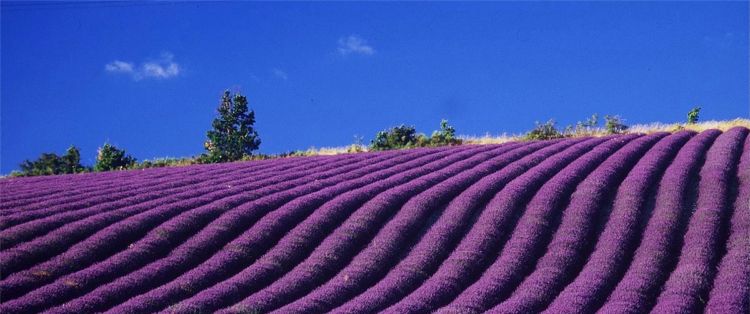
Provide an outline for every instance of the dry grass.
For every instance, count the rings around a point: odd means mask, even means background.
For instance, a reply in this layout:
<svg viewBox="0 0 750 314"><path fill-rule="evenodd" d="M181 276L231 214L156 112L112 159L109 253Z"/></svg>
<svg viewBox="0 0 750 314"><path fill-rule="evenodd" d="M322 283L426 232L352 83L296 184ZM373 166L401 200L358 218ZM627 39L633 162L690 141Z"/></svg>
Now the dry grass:
<svg viewBox="0 0 750 314"><path fill-rule="evenodd" d="M743 127L750 128L750 120L738 118L733 120L717 121L707 121L694 124L676 123L669 124L657 123L634 125L628 130L631 133L649 133L665 131L666 132L672 132L684 129L699 132L711 129L718 129L722 131L725 131L733 127L741 126Z"/></svg>
<svg viewBox="0 0 750 314"><path fill-rule="evenodd" d="M313 147L301 152L306 156L311 155L335 155L356 152L364 152L368 151L368 147L364 145L359 145L359 150L357 151L354 144L350 145L337 147L323 147L319 148Z"/></svg>
<svg viewBox="0 0 750 314"><path fill-rule="evenodd" d="M707 121L694 124L676 123L656 123L632 125L625 133L643 133L647 134L657 132L673 132L684 129L697 131L698 132L710 129L718 129L725 131L736 126L742 126L750 129L750 119L738 119L722 121ZM504 133L497 135L487 134L480 136L461 135L457 137L462 140L463 144L477 145L500 144L515 141L524 140L524 134L510 134ZM353 151L353 144L348 146L311 148L303 151L299 151L299 155L304 156L334 155L352 153ZM595 128L582 133L574 134L573 137L582 136L603 136L608 135L603 128ZM360 151L363 152L369 151L367 145L360 145Z"/></svg>
<svg viewBox="0 0 750 314"><path fill-rule="evenodd" d="M675 132L681 130L692 130L698 132L704 131L710 129L717 129L725 131L733 127L741 126L742 127L750 128L750 119L737 118L733 120L717 121L707 121L694 124L678 123L662 123L638 124L630 126L625 133L642 133L647 134L657 132ZM524 134L517 134L509 135L505 133L495 136L488 134L481 136L459 136L463 141L464 144L484 145L485 144L500 144L515 141L524 140ZM584 133L573 134L573 137L582 136L601 136L608 135L604 128L597 128Z"/></svg>
<svg viewBox="0 0 750 314"><path fill-rule="evenodd" d="M457 136L461 139L463 144L474 144L478 145L497 144L501 144L509 142L521 140L523 137L523 135L515 135L517 134L510 135L503 133L499 135L492 135L489 133L484 134L486 135L480 136L471 136L463 135Z"/></svg>

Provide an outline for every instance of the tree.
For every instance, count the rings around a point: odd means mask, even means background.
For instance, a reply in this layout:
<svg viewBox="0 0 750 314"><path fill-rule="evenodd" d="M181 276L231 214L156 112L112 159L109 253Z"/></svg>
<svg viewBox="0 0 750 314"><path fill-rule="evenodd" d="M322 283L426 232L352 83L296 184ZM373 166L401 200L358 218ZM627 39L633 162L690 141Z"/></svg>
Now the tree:
<svg viewBox="0 0 750 314"><path fill-rule="evenodd" d="M101 171L122 170L131 167L136 163L136 159L129 155L123 150L116 147L116 146L106 143L101 147L99 149L94 167L94 171L100 172Z"/></svg>
<svg viewBox="0 0 750 314"><path fill-rule="evenodd" d="M81 165L80 160L80 152L78 148L74 146L70 146L66 151L66 154L61 157L61 163L62 169L61 169L63 173L78 173L83 172L87 169Z"/></svg>
<svg viewBox="0 0 750 314"><path fill-rule="evenodd" d="M258 149L261 141L254 127L255 119L255 115L253 110L249 110L246 97L238 93L232 96L229 90L225 91L218 108L218 115L212 122L212 130L207 132L207 140L204 145L207 152L201 156L201 161L211 163L233 161L240 160L247 156L251 156L253 151Z"/></svg>
<svg viewBox="0 0 750 314"><path fill-rule="evenodd" d="M687 117L687 124L694 124L698 122L699 118L699 113L701 109L701 107L694 107L688 112Z"/></svg>
<svg viewBox="0 0 750 314"><path fill-rule="evenodd" d="M15 175L22 176L30 176L49 175L66 174L79 173L88 170L80 164L80 152L78 148L74 146L70 146L62 157L54 153L42 153L38 159L33 161L25 160L20 165L21 171Z"/></svg>
<svg viewBox="0 0 750 314"><path fill-rule="evenodd" d="M619 134L623 132L629 128L618 115L613 116L605 115L605 128L609 134Z"/></svg>

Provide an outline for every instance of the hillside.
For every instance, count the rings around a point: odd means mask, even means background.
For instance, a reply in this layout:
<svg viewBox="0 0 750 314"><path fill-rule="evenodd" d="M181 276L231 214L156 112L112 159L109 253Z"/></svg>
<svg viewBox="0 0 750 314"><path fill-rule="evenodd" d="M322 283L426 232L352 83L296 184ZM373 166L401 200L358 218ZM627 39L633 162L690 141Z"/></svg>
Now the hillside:
<svg viewBox="0 0 750 314"><path fill-rule="evenodd" d="M258 161L46 177L0 179L0 313L76 313L106 311L120 313L180 312L261 313L359 313L384 312L503 313L685 312L748 313L750 304L750 130L744 126L724 130L661 132L573 138L554 140L289 158Z"/></svg>

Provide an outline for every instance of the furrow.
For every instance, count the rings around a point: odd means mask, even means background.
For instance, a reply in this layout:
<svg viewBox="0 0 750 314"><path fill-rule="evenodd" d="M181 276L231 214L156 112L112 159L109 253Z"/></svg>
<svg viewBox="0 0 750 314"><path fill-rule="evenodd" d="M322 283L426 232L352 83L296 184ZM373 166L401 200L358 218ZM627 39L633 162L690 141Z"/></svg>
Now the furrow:
<svg viewBox="0 0 750 314"><path fill-rule="evenodd" d="M120 195L131 195L143 186L143 182L169 182L176 179L180 180L193 179L194 175L206 174L211 175L218 175L235 170L232 166L218 170L209 171L205 169L196 172L185 168L159 176L145 176L137 180L120 180L114 181L103 179L110 183L86 188L72 187L62 188L60 192L48 191L46 197L35 197L33 202L22 205L13 205L20 210L13 213L4 213L5 217L9 226L59 212L74 210L91 204L95 204L113 199Z"/></svg>
<svg viewBox="0 0 750 314"><path fill-rule="evenodd" d="M320 169L303 178L289 181L283 180L260 189L250 189L250 193L234 194L227 198L196 207L192 205L189 210L176 215L169 215L171 218L146 234L146 236L128 246L128 248L90 267L58 279L54 282L29 293L27 297L9 302L0 307L5 307L13 312L43 309L80 296L100 285L115 279L121 275L135 270L158 258L162 258L178 245L191 238L205 243L203 253L208 253L222 246L222 241L232 237L232 234L250 225L258 218L258 214L275 208L301 195L313 192L347 178L339 175L350 173L370 162L365 156L355 156L355 162L346 166L330 164L324 169Z"/></svg>
<svg viewBox="0 0 750 314"><path fill-rule="evenodd" d="M666 134L655 134L634 139L606 160L581 182L571 196L560 223L545 253L536 264L535 269L519 285L510 297L487 312L506 313L524 313L539 312L564 286L579 270L579 264L584 262L590 245L587 240L595 236L597 217L603 215L596 213L604 210L615 191L628 172L646 151Z"/></svg>
<svg viewBox="0 0 750 314"><path fill-rule="evenodd" d="M559 152L573 144L573 142L542 142L521 147L511 151L507 157L511 160L515 160L498 171L484 178L457 196L455 200L451 201L435 223L419 238L414 247L405 252L405 257L388 271L383 278L360 294L332 311L336 313L364 313L380 311L396 301L415 288L428 277L439 266L439 262L451 252L460 239L464 232L472 222L472 216L511 180L549 156Z"/></svg>
<svg viewBox="0 0 750 314"><path fill-rule="evenodd" d="M403 171L398 175L332 197L302 222L295 226L268 251L260 258L240 272L225 280L176 305L170 309L185 309L196 308L206 311L211 311L240 300L248 294L265 286L273 279L277 278L293 267L294 263L302 261L319 242L353 211L378 194L431 172L437 171L461 159L474 154L478 151L475 149L462 153L449 154L426 165ZM241 286L245 287L241 293L236 293L235 286ZM488 148L478 150L483 151Z"/></svg>
<svg viewBox="0 0 750 314"><path fill-rule="evenodd" d="M659 186L654 210L629 268L610 296L605 304L598 312L603 313L642 313L647 311L653 304L663 283L671 270L673 257L679 252L679 240L688 221L692 210L689 193L691 193L707 151L715 139L721 132L717 130L710 130L693 137L678 153L673 163L667 168Z"/></svg>
<svg viewBox="0 0 750 314"><path fill-rule="evenodd" d="M719 258L721 228L723 220L728 219L727 213L731 205L729 201L730 195L729 187L733 180L737 163L742 152L741 146L748 132L746 128L733 128L720 135L707 153L706 163L701 170L697 203L697 207L690 220L676 268L671 273L651 313L680 313L701 311L705 305Z"/></svg>
<svg viewBox="0 0 750 314"><path fill-rule="evenodd" d="M155 261L136 271L100 287L77 299L65 304L64 312L83 312L100 311L118 304L132 296L145 292L169 281L186 271L190 270L202 260L196 257L203 253L195 251L205 249L199 244L193 244L188 241L178 247L163 259ZM322 202L333 194L386 178L399 172L397 165L405 167L418 167L436 156L428 155L418 158L412 155L405 154L382 163L373 163L362 168L351 174L354 180L339 183L335 185L304 196L285 204L264 217L248 230L253 230L275 216L274 214L287 211L290 207L297 211L308 212L314 209L317 203ZM232 265L232 260L236 263L250 260L259 254L250 252L260 248L263 242L270 241L270 232L282 230L282 224L259 234L259 242L242 245L236 240L224 246L222 250L211 256L199 273L203 273L207 271L220 272L239 268ZM204 277L199 280L192 280L189 284L194 289L199 289L210 284L209 277ZM168 301L163 299L149 299L145 304L155 307L159 301ZM151 312L157 309L139 309L138 312ZM439 154L452 154L457 152L450 150ZM132 308L125 311L131 313L137 310ZM211 266L222 266L217 269L211 269ZM145 281L149 281L148 286L141 283ZM178 289L183 293L188 291ZM56 308L51 312L57 312Z"/></svg>
<svg viewBox="0 0 750 314"><path fill-rule="evenodd" d="M630 172L619 188L611 211L596 244L595 248L582 270L576 276L575 280L569 284L565 288L545 311L545 313L557 313L586 312L594 310L602 303L627 268L636 245L638 244L642 222L647 220L649 202L652 198L661 176L683 144L690 138L691 134L683 131L666 137L657 143L644 155Z"/></svg>
<svg viewBox="0 0 750 314"><path fill-rule="evenodd" d="M110 211L121 210L125 207L131 207L144 203L140 208L147 208L175 200L185 199L194 196L199 189L226 184L227 179L235 177L248 177L252 172L254 180L267 178L271 176L280 174L279 170L293 169L298 170L304 169L309 163L302 163L301 165L285 164L280 167L269 167L268 171L248 172L242 169L224 174L210 175L194 178L186 182L180 182L173 184L166 183L160 185L156 182L142 182L143 189L134 195L114 202L96 203L92 206L83 210L74 211L72 210L40 219L34 220L8 228L0 232L0 244L3 248L2 251L12 248L19 243L26 242L43 235L63 226L68 223L81 220L99 214L105 214ZM205 178L213 178L208 180Z"/></svg>
<svg viewBox="0 0 750 314"><path fill-rule="evenodd" d="M493 156L493 154L474 154L468 158L463 158L447 167L427 174L417 179L387 191L377 196L353 213L303 261L299 263L290 271L269 286L242 301L239 306L252 306L252 309L264 312L278 308L290 301L302 296L331 277L368 243L384 223L398 211L403 210L404 204L423 191L474 168Z"/></svg>
<svg viewBox="0 0 750 314"><path fill-rule="evenodd" d="M750 136L747 136L744 146L744 150L738 168L738 192L731 221L730 233L727 245L727 252L721 261L708 301L705 313L750 313L750 264Z"/></svg>
<svg viewBox="0 0 750 314"><path fill-rule="evenodd" d="M508 146L504 150L496 152L497 155L468 171L462 173L449 180L442 182L411 198L367 245L366 248L353 257L346 267L340 270L325 283L300 299L277 310L280 313L294 312L321 313L326 312L343 303L358 293L363 291L377 281L398 259L400 252L406 249L413 238L418 236L418 232L432 215L438 214L442 208L470 186L486 176L498 171L519 157L514 152L529 146L538 147L538 145Z"/></svg>
<svg viewBox="0 0 750 314"><path fill-rule="evenodd" d="M543 185L528 204L511 235L495 262L485 271L481 278L471 285L455 299L452 303L438 311L448 313L452 312L471 313L483 312L502 301L533 267L536 261L544 251L551 235L557 227L555 222L569 200L569 196L580 182L608 157L637 136L615 137L598 146L576 160L560 171Z"/></svg>
<svg viewBox="0 0 750 314"><path fill-rule="evenodd" d="M454 251L442 263L436 272L419 287L397 303L384 311L391 313L410 313L432 311L448 303L467 286L476 280L493 260L505 242L523 207L541 186L545 182L560 169L603 142L603 138L594 138L582 142L544 160L536 166L527 170L504 187L488 204L468 233Z"/></svg>
<svg viewBox="0 0 750 314"><path fill-rule="evenodd" d="M113 224L109 222L111 216L95 217L62 228L56 233L52 233L31 242L38 242L38 244L29 246L29 250L20 252L30 255L32 249L40 249L40 246L49 246L50 250L59 248L63 244L74 245L69 249L51 260L35 266L28 270L11 276L0 282L0 290L11 291L4 294L4 299L9 300L12 296L21 294L37 286L51 281L64 274L81 269L88 265L126 248L130 244L141 238L150 230L175 217L188 216L198 207L206 207L218 210L228 209L231 204L261 197L268 193L276 192L316 180L328 172L335 171L343 165L348 165L345 169L357 168L357 160L342 159L337 162L323 164L303 172L293 171L281 176L273 176L264 180L249 182L241 176L232 179L231 183L218 191L216 185L204 186L203 193L197 189L197 196L180 199L176 202L159 204L155 207L146 207L139 209L139 213L126 219ZM34 261L35 256L25 256L19 254L20 258L30 259ZM245 195L237 195L238 191L248 190ZM28 262L16 267L31 267ZM77 237L81 241L72 241Z"/></svg>

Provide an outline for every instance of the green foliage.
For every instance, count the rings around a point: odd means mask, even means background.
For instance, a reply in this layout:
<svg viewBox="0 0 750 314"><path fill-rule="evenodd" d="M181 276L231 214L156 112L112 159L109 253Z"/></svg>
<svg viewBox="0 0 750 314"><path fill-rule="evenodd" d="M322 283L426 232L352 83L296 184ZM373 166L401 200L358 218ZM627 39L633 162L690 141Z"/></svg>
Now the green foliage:
<svg viewBox="0 0 750 314"><path fill-rule="evenodd" d="M440 125L440 130L434 131L430 139L430 145L435 146L456 145L461 143L461 140L457 138L455 134L456 132L454 127L448 124L448 120L442 119Z"/></svg>
<svg viewBox="0 0 750 314"><path fill-rule="evenodd" d="M85 167L80 164L80 152L78 148L74 146L70 146L64 155L60 156L54 153L42 153L38 159L33 161L25 160L20 165L21 171L12 173L12 176L33 176L46 175L67 174L78 173L88 171Z"/></svg>
<svg viewBox="0 0 750 314"><path fill-rule="evenodd" d="M693 107L687 114L687 123L690 124L694 124L698 122L699 118L699 113L701 109L701 107Z"/></svg>
<svg viewBox="0 0 750 314"><path fill-rule="evenodd" d="M166 167L185 166L194 164L198 163L196 158L190 157L185 157L183 158L158 158L150 160L144 160L144 161L132 164L128 169L140 169L157 168Z"/></svg>
<svg viewBox="0 0 750 314"><path fill-rule="evenodd" d="M456 145L461 143L461 140L456 137L456 132L454 127L448 124L448 120L442 119L440 130L435 130L429 138L421 133L417 133L413 126L402 125L378 132L375 137L371 142L370 149L374 151L383 150L435 146Z"/></svg>
<svg viewBox="0 0 750 314"><path fill-rule="evenodd" d="M133 168L136 163L136 159L129 155L123 150L118 148L115 146L108 143L105 143L98 151L94 167L94 171L100 172L102 171L121 170Z"/></svg>
<svg viewBox="0 0 750 314"><path fill-rule="evenodd" d="M417 146L421 137L416 133L416 129L412 126L408 126L403 124L392 128L391 129L378 132L375 137L371 142L371 149L375 151L413 147ZM424 135L420 136L424 137Z"/></svg>
<svg viewBox="0 0 750 314"><path fill-rule="evenodd" d="M78 148L74 146L70 146L66 151L66 154L61 157L63 173L80 173L88 170L80 163L80 152Z"/></svg>
<svg viewBox="0 0 750 314"><path fill-rule="evenodd" d="M582 122L581 121L577 122L575 130L576 134L589 134L595 131L598 125L598 114L594 113L591 117L586 120Z"/></svg>
<svg viewBox="0 0 750 314"><path fill-rule="evenodd" d="M557 129L555 120L551 119L544 123L536 122L535 128L528 132L524 137L525 140L544 140L555 139L564 137L564 134Z"/></svg>
<svg viewBox="0 0 750 314"><path fill-rule="evenodd" d="M213 163L242 160L242 159L252 155L253 151L258 149L261 142L258 134L254 128L255 118L254 110L249 110L246 97L237 93L233 97L229 91L225 91L218 108L218 116L212 121L212 130L207 132L207 140L204 145L207 152L200 157L200 162Z"/></svg>
<svg viewBox="0 0 750 314"><path fill-rule="evenodd" d="M577 121L575 126L567 125L563 132L562 132L564 137L574 137L591 136L597 134L600 130L598 126L599 122L599 116L595 112L592 116L583 121Z"/></svg>
<svg viewBox="0 0 750 314"><path fill-rule="evenodd" d="M620 117L616 115L614 116L605 115L605 130L610 134L618 134L622 133L628 129L628 127Z"/></svg>

